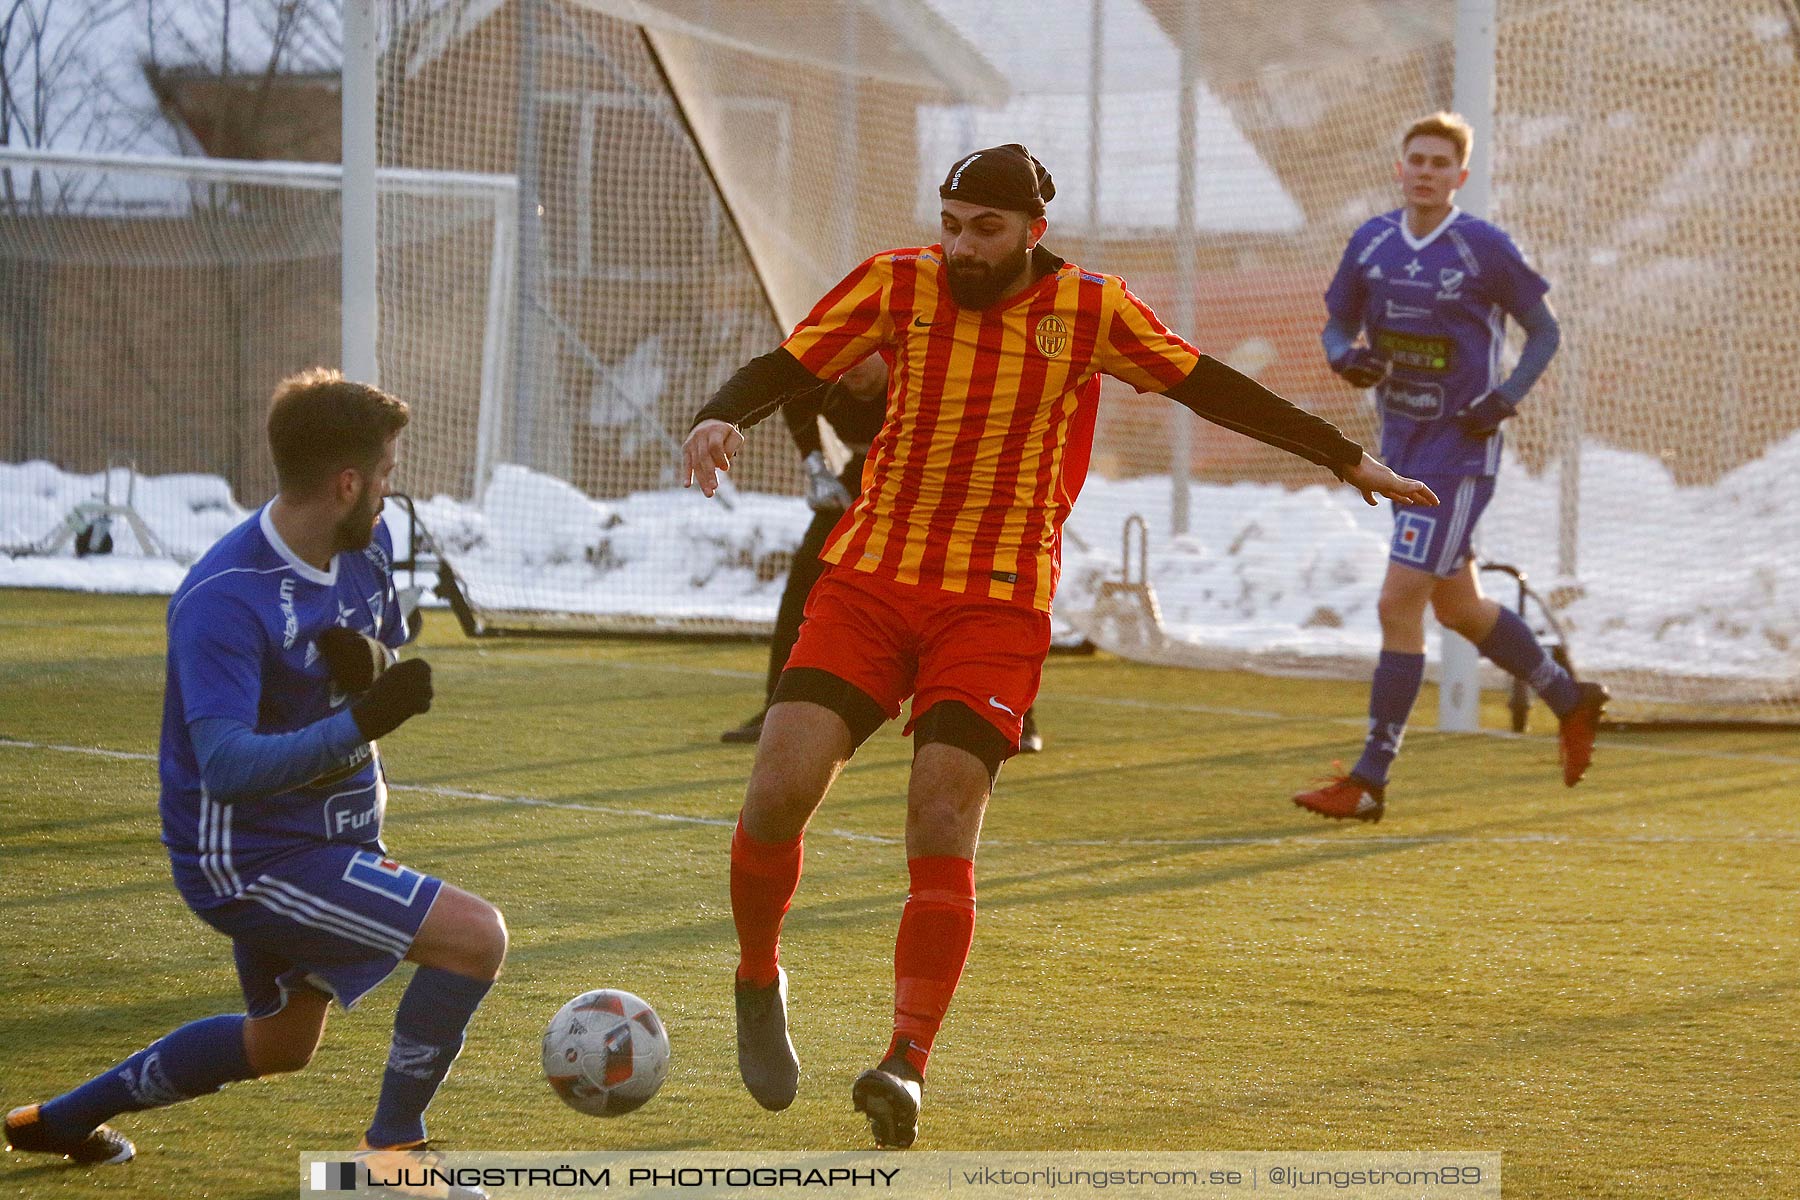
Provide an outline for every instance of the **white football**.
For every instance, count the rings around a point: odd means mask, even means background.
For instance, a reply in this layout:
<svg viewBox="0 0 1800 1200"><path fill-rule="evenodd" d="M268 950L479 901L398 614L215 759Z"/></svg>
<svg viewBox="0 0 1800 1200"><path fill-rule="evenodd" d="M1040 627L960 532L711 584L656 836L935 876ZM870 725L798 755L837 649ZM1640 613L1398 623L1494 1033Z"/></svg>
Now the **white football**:
<svg viewBox="0 0 1800 1200"><path fill-rule="evenodd" d="M587 1115L615 1117L639 1108L655 1094L667 1075L671 1048L665 1028L653 1009L635 994L615 989L596 989L577 996L562 1007L550 1021L542 1041L542 1063L546 1079L565 1104Z"/></svg>

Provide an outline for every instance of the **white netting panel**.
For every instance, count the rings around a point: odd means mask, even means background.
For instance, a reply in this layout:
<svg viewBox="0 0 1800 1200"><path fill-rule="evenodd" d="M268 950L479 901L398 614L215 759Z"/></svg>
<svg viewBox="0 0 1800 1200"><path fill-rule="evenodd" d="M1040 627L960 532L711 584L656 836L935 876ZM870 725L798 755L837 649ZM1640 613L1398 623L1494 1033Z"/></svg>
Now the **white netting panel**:
<svg viewBox="0 0 1800 1200"><path fill-rule="evenodd" d="M513 177L520 204L504 229L439 197L383 206L382 380L419 410L403 473L482 609L498 616L724 629L768 622L806 512L795 498L796 457L777 421L754 433L730 511L676 488L674 449L699 403L739 364L763 350L854 262L876 249L935 238L935 187L947 163L978 145L1025 141L1058 178L1048 246L1083 264L1119 274L1193 341L1373 444L1374 415L1321 362L1322 291L1351 229L1396 202L1390 170L1400 129L1453 97L1452 4L1445 0L1217 0L382 0L380 141L383 166ZM1641 706L1800 716L1800 507L1796 315L1800 313L1800 16L1791 0L1498 0L1497 126L1477 147L1492 162L1493 211L1552 281L1565 348L1513 427L1499 494L1481 529L1486 555L1521 566L1558 605L1578 660ZM9 211L0 227L7 391L0 395L0 456L90 472L128 451L145 471L209 470L252 503L268 488L256 430L263 395L283 371L336 357L335 201L313 195L237 205L229 220L137 210ZM1117 574L1120 527L1141 513L1167 638L1151 651L1166 661L1363 672L1374 653L1389 519L1295 460L1193 420L1166 401L1107 388L1086 493L1071 522L1061 617L1079 621Z"/></svg>
<svg viewBox="0 0 1800 1200"><path fill-rule="evenodd" d="M1485 529L1488 546L1558 582L1581 661L1639 699L1800 713L1800 492L1790 482L1800 463L1800 342L1792 331L1800 300L1800 12L1789 0L1744 0L1703 6L1668 0L1574 4L1507 0L1500 29L1494 207L1553 281L1565 348L1518 422L1512 480Z"/></svg>
<svg viewBox="0 0 1800 1200"><path fill-rule="evenodd" d="M280 377L338 357L340 213L335 168L284 164L229 167L203 160L111 161L14 154L0 165L8 190L0 212L0 425L0 547L13 554L75 551L62 526L85 503L131 504L163 551L189 561L274 488L262 425L267 398ZM484 355L503 354L489 327L490 252L510 182L391 175L382 180L379 235L386 272L381 341L383 383L413 403L410 479L417 488L469 497L474 488ZM114 520L120 556L146 551L129 521ZM149 579L168 573L151 562Z"/></svg>
<svg viewBox="0 0 1800 1200"><path fill-rule="evenodd" d="M501 464L473 498L455 493L424 506L426 524L447 544L473 603L491 623L534 624L574 620L723 627L766 626L805 514L792 500L771 506L756 495L739 496L723 532L706 524L719 509L677 489L678 451L696 409L739 363L773 346L780 330L702 157L639 26L560 0L505 4L396 2L387 6L383 36L379 145L386 166L508 173L520 181L511 381L495 433ZM798 486L797 457L784 446L763 443L733 471L740 489L791 494ZM754 121L769 116L767 105L749 110Z"/></svg>
<svg viewBox="0 0 1800 1200"><path fill-rule="evenodd" d="M1695 5L1676 0L1503 0L1499 10L1497 130L1477 150L1492 157L1494 210L1552 281L1566 348L1510 436L1509 463L1479 544L1487 557L1521 566L1555 603L1583 669L1613 681L1639 714L1696 705L1734 714L1800 714L1800 567L1789 551L1800 528L1800 493L1780 484L1800 462L1800 398L1789 384L1800 344L1787 332L1800 301L1800 81L1794 8L1782 0ZM1452 102L1452 5L1329 0L1305 6L996 0L922 6L957 49L913 65L910 40L878 6L757 5L756 29L697 29L710 6L669 1L628 6L647 23L785 321L795 317L862 254L935 235L935 185L944 166L972 147L1023 140L1057 176L1048 244L1069 258L1119 274L1198 344L1373 444L1373 414L1325 369L1317 340L1324 287L1350 229L1398 201L1390 178L1397 134L1414 116ZM1374 605L1385 560L1387 516L1322 487L1310 467L1175 413L1165 400L1107 390L1088 491L1076 512L1061 612L1077 619L1119 569L1116 546L1124 517L1141 512L1149 521L1151 574L1171 641L1137 651L1166 661L1363 671L1377 644ZM831 55L783 59L771 30L804 11L810 40ZM729 116L754 101L773 102L784 120L749 132ZM1194 174L1183 180L1181 145L1191 137ZM881 79L865 68L877 60L905 66Z"/></svg>

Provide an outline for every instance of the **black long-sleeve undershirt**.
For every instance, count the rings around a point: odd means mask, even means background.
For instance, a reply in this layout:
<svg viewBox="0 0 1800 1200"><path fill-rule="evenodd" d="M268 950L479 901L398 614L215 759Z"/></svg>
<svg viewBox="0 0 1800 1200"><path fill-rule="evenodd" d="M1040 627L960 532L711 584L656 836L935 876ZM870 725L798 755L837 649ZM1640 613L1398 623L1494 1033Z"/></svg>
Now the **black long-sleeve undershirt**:
<svg viewBox="0 0 1800 1200"><path fill-rule="evenodd" d="M782 417L797 448L803 458L814 452L823 452L823 443L818 420L823 410L825 399L833 385L822 383L790 395L782 401L780 409Z"/></svg>
<svg viewBox="0 0 1800 1200"><path fill-rule="evenodd" d="M1210 421L1333 470L1340 475L1360 461L1364 452L1359 444L1345 437L1332 423L1302 409L1252 379L1210 356L1201 355L1193 371L1164 394Z"/></svg>
<svg viewBox="0 0 1800 1200"><path fill-rule="evenodd" d="M1298 407L1252 379L1211 357L1202 354L1192 373L1163 393L1207 420L1323 466L1340 474L1360 461L1364 448L1344 436L1333 424ZM798 392L817 388L821 382L783 347L751 360L728 380L695 418L694 424L715 418L746 429L762 421Z"/></svg>
<svg viewBox="0 0 1800 1200"><path fill-rule="evenodd" d="M743 429L748 429L766 418L797 392L820 387L822 382L808 370L785 348L780 347L748 362L729 379L695 417L693 425L709 420L721 420Z"/></svg>

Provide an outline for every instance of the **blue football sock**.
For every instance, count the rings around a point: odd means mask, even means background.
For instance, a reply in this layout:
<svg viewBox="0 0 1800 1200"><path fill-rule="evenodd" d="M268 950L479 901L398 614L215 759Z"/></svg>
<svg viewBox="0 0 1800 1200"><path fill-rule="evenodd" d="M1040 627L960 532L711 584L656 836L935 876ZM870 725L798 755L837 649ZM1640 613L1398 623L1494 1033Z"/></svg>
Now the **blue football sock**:
<svg viewBox="0 0 1800 1200"><path fill-rule="evenodd" d="M423 1115L462 1048L467 1025L492 985L490 981L481 981L423 965L416 971L397 1008L392 1046L374 1119L365 1135L370 1145L381 1149L422 1141L426 1136Z"/></svg>
<svg viewBox="0 0 1800 1200"><path fill-rule="evenodd" d="M85 1084L42 1105L39 1117L53 1133L72 1138L82 1136L118 1113L161 1107L217 1091L226 1083L254 1078L244 1046L242 1014L213 1016L184 1025Z"/></svg>
<svg viewBox="0 0 1800 1200"><path fill-rule="evenodd" d="M1353 770L1355 775L1371 783L1385 786L1389 769L1400 749L1409 716L1423 684L1425 655L1382 650L1373 676L1369 706L1370 731L1362 754Z"/></svg>
<svg viewBox="0 0 1800 1200"><path fill-rule="evenodd" d="M1571 675L1560 666L1536 638L1527 624L1515 612L1502 607L1492 630L1478 646L1480 653L1513 675L1526 681L1560 718L1575 709L1579 699L1579 690Z"/></svg>

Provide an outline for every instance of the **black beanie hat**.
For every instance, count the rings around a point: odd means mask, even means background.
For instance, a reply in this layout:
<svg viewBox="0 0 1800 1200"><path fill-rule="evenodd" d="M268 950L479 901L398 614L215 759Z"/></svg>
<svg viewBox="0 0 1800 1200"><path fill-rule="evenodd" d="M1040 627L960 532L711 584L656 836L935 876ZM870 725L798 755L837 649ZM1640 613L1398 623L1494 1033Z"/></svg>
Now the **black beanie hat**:
<svg viewBox="0 0 1800 1200"><path fill-rule="evenodd" d="M980 150L963 157L952 166L939 190L939 197L1001 209L1024 212L1033 217L1044 215L1044 204L1055 196L1055 188L1051 176L1023 145L1013 143Z"/></svg>

